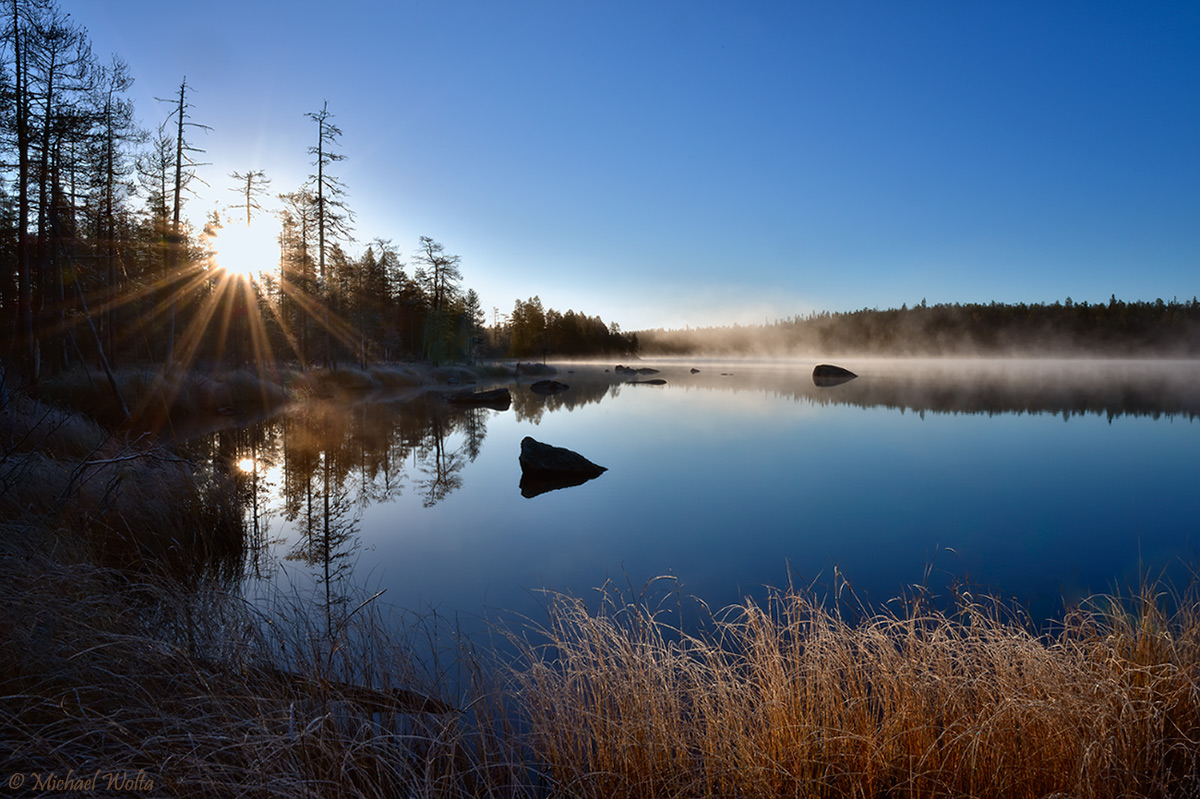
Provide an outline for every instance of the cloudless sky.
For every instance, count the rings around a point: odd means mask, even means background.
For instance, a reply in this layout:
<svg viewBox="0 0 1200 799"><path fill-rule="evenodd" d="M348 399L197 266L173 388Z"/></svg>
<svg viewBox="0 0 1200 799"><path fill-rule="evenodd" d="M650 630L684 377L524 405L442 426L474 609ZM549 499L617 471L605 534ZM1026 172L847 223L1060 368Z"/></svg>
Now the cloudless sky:
<svg viewBox="0 0 1200 799"><path fill-rule="evenodd" d="M550 307L581 311L630 328L760 322L790 315L929 302L1012 302L1184 299L1200 293L1200 4L1193 2L639 2L275 1L59 0L89 32L97 57L123 56L136 79L133 94L142 127L157 127L184 75L194 89L192 119L213 129L193 136L209 163L189 211L194 219L235 198L229 172L265 169L273 192L294 191L308 175L317 126L303 115L328 103L346 160L335 166L356 216L354 255L375 237L391 239L409 260L422 234L462 257L463 282L502 314L535 293Z"/></svg>

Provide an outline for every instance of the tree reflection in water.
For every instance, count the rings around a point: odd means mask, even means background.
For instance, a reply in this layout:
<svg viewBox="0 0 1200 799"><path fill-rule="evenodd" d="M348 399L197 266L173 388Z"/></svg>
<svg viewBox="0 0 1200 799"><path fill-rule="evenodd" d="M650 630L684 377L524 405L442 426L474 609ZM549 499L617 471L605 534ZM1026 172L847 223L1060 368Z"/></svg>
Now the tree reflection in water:
<svg viewBox="0 0 1200 799"><path fill-rule="evenodd" d="M549 395L540 395L530 390L529 385L537 380L539 376L518 381L512 390L512 409L518 421L538 424L547 412L568 411L591 404L598 403L607 398L615 398L621 393L623 378L610 373L599 377L593 376L589 378L568 374L560 377L570 386L565 392Z"/></svg>
<svg viewBox="0 0 1200 799"><path fill-rule="evenodd" d="M360 544L362 515L368 507L398 498L408 485L418 492L425 507L434 506L463 486L462 469L478 457L487 434L488 408L451 406L433 393L398 401L344 405L333 402L314 402L271 420L241 429L226 429L179 445L189 458L236 476L247 532L245 574L256 579L270 579L277 569L270 550L283 541L271 519L279 517L296 533L283 559L306 568L320 591L327 629L332 636L351 594L349 579Z"/></svg>

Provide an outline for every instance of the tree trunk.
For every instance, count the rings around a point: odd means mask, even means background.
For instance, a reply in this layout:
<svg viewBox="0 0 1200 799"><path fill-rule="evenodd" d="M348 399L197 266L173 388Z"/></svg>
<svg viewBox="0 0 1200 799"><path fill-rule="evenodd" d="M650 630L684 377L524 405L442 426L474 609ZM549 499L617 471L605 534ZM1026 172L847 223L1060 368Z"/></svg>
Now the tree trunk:
<svg viewBox="0 0 1200 799"><path fill-rule="evenodd" d="M26 85L28 80L25 48L20 25L19 0L12 0L16 134L18 155L18 212L17 235L18 287L17 330L18 349L21 353L26 378L33 382L37 380L37 344L34 333L28 233L29 213L28 185L29 173L29 152Z"/></svg>
<svg viewBox="0 0 1200 799"><path fill-rule="evenodd" d="M176 274L178 267L181 244L180 227L182 176L182 158L183 148L186 81L186 76L180 85L177 115L177 132L173 197L173 210L171 234L168 246L167 284L169 293L169 327L166 358L166 369L171 370L174 365L174 353L176 318Z"/></svg>
<svg viewBox="0 0 1200 799"><path fill-rule="evenodd" d="M73 283L76 297L83 310L93 337L100 361L110 387L121 411L124 419L128 419L131 414L122 396L109 363L100 337L90 315L84 294L79 288L77 275Z"/></svg>

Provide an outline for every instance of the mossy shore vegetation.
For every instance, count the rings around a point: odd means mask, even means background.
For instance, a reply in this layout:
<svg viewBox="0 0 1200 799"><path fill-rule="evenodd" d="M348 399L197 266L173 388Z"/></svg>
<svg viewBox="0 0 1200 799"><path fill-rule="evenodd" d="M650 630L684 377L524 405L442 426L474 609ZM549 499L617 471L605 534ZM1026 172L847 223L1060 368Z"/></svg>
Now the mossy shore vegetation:
<svg viewBox="0 0 1200 799"><path fill-rule="evenodd" d="M297 597L246 600L238 582L245 556L245 523L229 480L198 470L166 449L26 396L13 395L0 410L0 760L4 778L105 774L142 775L140 796L641 797L1191 797L1200 793L1200 599L1195 586L1174 594L1148 583L1132 595L1095 598L1067 611L1052 629L1039 628L1005 603L963 592L947 603L920 596L876 610L855 605L848 590L828 602L799 589L726 609L683 631L662 603L608 591L599 602L551 594L545 620L498 622L504 646L461 640L444 620L392 613L379 596L360 596L329 617Z"/></svg>

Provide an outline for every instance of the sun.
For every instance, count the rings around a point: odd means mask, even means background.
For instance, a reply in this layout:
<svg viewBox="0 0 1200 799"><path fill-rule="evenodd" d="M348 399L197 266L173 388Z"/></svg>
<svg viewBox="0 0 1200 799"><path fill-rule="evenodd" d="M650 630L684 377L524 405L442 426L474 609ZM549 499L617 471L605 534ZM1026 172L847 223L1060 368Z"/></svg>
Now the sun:
<svg viewBox="0 0 1200 799"><path fill-rule="evenodd" d="M233 220L220 228L213 241L215 264L222 270L232 276L248 280L257 280L262 274L277 270L279 261L279 248L274 231L268 223L256 220L247 225L244 221Z"/></svg>

